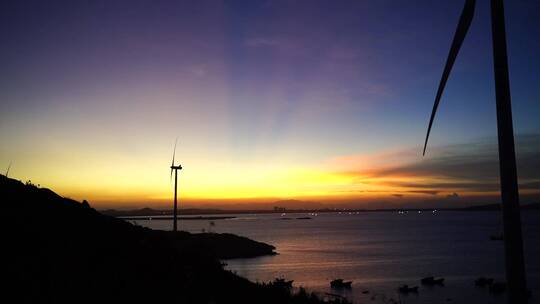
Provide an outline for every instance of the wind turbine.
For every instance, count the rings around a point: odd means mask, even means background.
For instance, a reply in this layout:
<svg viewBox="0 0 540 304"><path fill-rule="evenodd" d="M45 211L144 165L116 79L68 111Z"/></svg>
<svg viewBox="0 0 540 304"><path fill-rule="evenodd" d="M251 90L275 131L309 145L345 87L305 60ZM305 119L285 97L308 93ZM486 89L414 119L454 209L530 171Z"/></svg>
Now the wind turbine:
<svg viewBox="0 0 540 304"><path fill-rule="evenodd" d="M177 230L177 188L178 170L179 170L183 169L181 165L175 166L175 153L177 144L177 140L176 140L173 152L172 162L170 167L171 171L170 179L171 178L172 180L173 169L174 171L175 176L174 191L174 199L173 218L173 231L176 232Z"/></svg>
<svg viewBox="0 0 540 304"><path fill-rule="evenodd" d="M527 303L527 293L525 267L524 262L518 187L513 130L508 65L503 0L491 0L491 11L492 41L494 65L496 99L500 176L504 232L506 277L509 289L509 303ZM439 85L430 119L424 146L423 155L425 155L428 140L434 118L450 72L473 18L475 6L475 0L466 0Z"/></svg>

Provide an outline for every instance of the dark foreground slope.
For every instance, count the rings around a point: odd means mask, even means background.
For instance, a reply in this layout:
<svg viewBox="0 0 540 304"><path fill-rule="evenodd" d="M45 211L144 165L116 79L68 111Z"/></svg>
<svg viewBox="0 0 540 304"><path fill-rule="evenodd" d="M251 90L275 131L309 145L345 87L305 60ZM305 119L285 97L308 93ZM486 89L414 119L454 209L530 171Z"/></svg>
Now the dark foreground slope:
<svg viewBox="0 0 540 304"><path fill-rule="evenodd" d="M156 231L136 226L124 221L101 214L85 204L61 197L50 190L40 188L0 176L0 192L3 229L2 248L5 254L2 258L2 275L7 283L3 299L15 298L10 303L97 303L105 302L132 303L238 303L319 303L317 299L306 296L292 296L283 289L255 284L222 269L218 258L249 257L273 253L274 247L230 234L196 234Z"/></svg>

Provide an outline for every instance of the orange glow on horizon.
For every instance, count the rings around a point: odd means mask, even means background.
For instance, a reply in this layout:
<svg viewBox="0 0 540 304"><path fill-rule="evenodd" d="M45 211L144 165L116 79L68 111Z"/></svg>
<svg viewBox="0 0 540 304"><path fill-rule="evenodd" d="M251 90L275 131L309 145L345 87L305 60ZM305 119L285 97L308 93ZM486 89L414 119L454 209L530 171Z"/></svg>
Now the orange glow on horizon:
<svg viewBox="0 0 540 304"><path fill-rule="evenodd" d="M377 201L399 204L415 201L455 199L459 197L470 197L474 199L484 197L495 198L499 196L496 178L491 181L496 189L474 189L475 180L466 180L417 169L413 166L423 160L410 149L395 149L377 153L321 158L308 158L291 154L261 154L248 159L239 160L225 150L216 151L202 148L192 151L180 148L176 157L184 168L179 173L179 196L182 206L222 205L269 203L280 200L293 199L324 203L329 205L347 202L362 204ZM168 207L172 196L172 184L169 178L170 150L165 148L156 151L150 146L143 145L130 148L136 152L111 149L107 151L83 149L61 150L33 155L31 164L17 162L13 167L10 176L24 181L31 180L60 194L78 200L87 199L95 208L162 207ZM538 194L537 190L524 190L523 194Z"/></svg>
<svg viewBox="0 0 540 304"><path fill-rule="evenodd" d="M298 166L291 164L287 166L271 166L267 164L232 165L200 163L194 170L194 165L185 166L179 174L179 188L180 202L195 206L201 204L245 202L253 203L268 202L284 199L296 199L327 202L340 201L363 201L387 199L398 199L404 196L411 198L431 198L438 194L451 194L456 191L473 196L487 195L487 192L475 192L457 188L444 191L434 191L428 188L412 188L401 185L419 183L425 184L441 182L438 177L420 176L412 173L377 176L377 168L365 168L365 172L347 171L343 172L333 171L326 165L318 167ZM79 171L82 178L77 178L76 172L67 172L63 178L44 174L32 180L37 183L41 180L56 180L55 184L42 183L42 186L50 188L65 196L79 200L87 199L97 208L131 206L167 206L172 196L172 185L169 180L168 171L151 167L138 167L134 164L126 163L122 170L83 170ZM211 175L207 172L218 172Z"/></svg>

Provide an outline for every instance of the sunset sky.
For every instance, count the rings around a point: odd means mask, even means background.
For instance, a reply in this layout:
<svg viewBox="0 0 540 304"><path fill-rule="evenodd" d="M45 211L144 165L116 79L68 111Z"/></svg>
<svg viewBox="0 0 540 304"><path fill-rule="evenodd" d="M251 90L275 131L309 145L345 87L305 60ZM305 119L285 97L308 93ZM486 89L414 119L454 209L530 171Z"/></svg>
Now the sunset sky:
<svg viewBox="0 0 540 304"><path fill-rule="evenodd" d="M183 167L179 177L181 202L191 206L254 206L258 203L292 199L337 206L373 207L408 206L448 206L499 201L495 106L489 11L489 1L478 1L474 19L447 86L430 138L427 156L420 155L435 93L464 1L270 1L147 1L2 1L0 7L0 167L2 175L12 161L10 176L24 181L30 180L70 198L87 200L97 208L165 207L170 203L173 194L169 168L175 139L179 141L176 158ZM521 195L524 202L540 202L540 1L505 1L510 71Z"/></svg>

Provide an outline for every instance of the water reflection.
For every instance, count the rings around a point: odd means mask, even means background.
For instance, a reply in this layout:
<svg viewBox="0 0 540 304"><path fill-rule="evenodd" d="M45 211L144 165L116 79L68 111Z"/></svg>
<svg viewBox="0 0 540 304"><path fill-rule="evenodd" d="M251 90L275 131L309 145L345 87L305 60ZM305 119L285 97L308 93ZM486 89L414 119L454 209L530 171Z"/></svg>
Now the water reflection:
<svg viewBox="0 0 540 304"><path fill-rule="evenodd" d="M490 296L486 290L474 287L474 279L480 276L494 277L498 280L504 280L503 242L490 241L489 236L500 229L499 212L437 212L407 213L373 212L369 213L320 213L316 216L305 214L285 214L292 220L281 220L282 214L238 215L233 219L215 221L214 231L234 233L273 244L280 255L252 259L230 260L227 267L254 281L270 281L277 277L283 277L294 280L294 285L325 293L334 293L346 296L358 302L371 301L387 302L391 298L410 303L428 303L434 301L470 302L474 300L490 303L505 303L504 296ZM540 213L524 214L525 245L528 267L529 285L535 294L540 291L540 264L533 257L540 256ZM208 228L208 221L183 221L180 225L181 229L198 232ZM444 287L438 286L426 287L420 285L420 279L427 276L441 276L446 278ZM335 290L330 288L330 281L337 278L353 281L352 290ZM170 229L171 223L167 221L139 221L139 223L156 229ZM420 287L418 294L398 295L397 288L402 284ZM296 219L307 216L312 219Z"/></svg>

